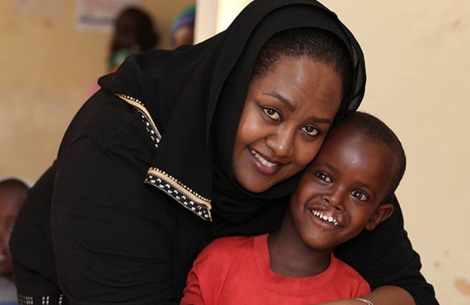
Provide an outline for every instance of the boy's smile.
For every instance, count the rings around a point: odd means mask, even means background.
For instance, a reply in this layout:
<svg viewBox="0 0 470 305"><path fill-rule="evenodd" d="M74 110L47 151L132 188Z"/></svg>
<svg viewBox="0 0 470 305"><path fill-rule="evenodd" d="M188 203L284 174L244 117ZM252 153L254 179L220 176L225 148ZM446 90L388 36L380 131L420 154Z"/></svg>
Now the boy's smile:
<svg viewBox="0 0 470 305"><path fill-rule="evenodd" d="M338 222L339 217L335 215L331 215L330 213L326 213L313 209L312 208L311 213L316 217L317 217L324 222L325 222L331 225L331 224L335 226L340 226L339 220Z"/></svg>
<svg viewBox="0 0 470 305"><path fill-rule="evenodd" d="M299 184L291 199L290 208L292 223L298 235L306 246L318 250L326 250L330 251L336 246L358 235L364 228L372 230L379 222L382 209L390 206L382 204L389 193L396 169L393 154L389 147L380 142L372 140L358 131L352 126L347 123L334 128L326 139L323 146L315 159L308 167L303 175Z"/></svg>

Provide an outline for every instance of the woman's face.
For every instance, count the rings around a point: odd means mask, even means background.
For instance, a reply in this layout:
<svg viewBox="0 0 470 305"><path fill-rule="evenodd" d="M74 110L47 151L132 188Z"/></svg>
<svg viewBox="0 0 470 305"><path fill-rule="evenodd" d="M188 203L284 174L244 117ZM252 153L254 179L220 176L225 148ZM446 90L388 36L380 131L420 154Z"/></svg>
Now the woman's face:
<svg viewBox="0 0 470 305"><path fill-rule="evenodd" d="M265 191L274 185L294 175L300 171L314 158L322 144L325 136L329 129L340 106L342 87L341 77L329 66L324 63L314 61L309 58L303 58L281 57L275 64L274 69L254 78L250 83L244 108L240 119L234 146L232 161L235 177L239 184L249 191L257 193Z"/></svg>

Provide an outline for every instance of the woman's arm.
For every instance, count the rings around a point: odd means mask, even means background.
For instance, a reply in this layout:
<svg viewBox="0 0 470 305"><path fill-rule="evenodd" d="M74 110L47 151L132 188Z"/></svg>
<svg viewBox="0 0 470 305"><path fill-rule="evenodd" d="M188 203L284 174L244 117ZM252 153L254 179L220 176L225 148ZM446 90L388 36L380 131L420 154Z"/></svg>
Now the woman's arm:
<svg viewBox="0 0 470 305"><path fill-rule="evenodd" d="M145 172L114 143L114 147L86 137L77 141L62 151L59 157L52 207L52 238L60 288L72 304L84 305L95 304L170 304L174 303L173 278L173 249L174 233L172 229L172 215L157 190L143 183Z"/></svg>
<svg viewBox="0 0 470 305"><path fill-rule="evenodd" d="M410 294L405 290L398 287L392 286L382 286L373 291L362 298L370 301L373 305L415 305L414 301ZM318 304L319 305L371 305L366 302L360 300L354 299L349 299L345 300L339 300Z"/></svg>
<svg viewBox="0 0 470 305"><path fill-rule="evenodd" d="M404 305L415 305L414 299L412 297L407 291L401 288L394 286L383 286L379 287L367 295L363 296L363 298L371 301L375 305L393 305L397 304ZM362 305L366 305L366 303L362 302Z"/></svg>

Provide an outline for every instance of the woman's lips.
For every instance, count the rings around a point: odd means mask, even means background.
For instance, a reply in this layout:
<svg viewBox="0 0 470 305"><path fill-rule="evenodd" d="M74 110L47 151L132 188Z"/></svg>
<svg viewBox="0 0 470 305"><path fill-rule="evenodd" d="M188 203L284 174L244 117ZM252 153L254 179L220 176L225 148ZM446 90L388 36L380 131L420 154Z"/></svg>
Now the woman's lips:
<svg viewBox="0 0 470 305"><path fill-rule="evenodd" d="M276 162L272 160L268 160L267 157L262 155L253 149L249 147L250 156L253 163L258 171L265 175L272 175L278 172L283 164L280 162Z"/></svg>

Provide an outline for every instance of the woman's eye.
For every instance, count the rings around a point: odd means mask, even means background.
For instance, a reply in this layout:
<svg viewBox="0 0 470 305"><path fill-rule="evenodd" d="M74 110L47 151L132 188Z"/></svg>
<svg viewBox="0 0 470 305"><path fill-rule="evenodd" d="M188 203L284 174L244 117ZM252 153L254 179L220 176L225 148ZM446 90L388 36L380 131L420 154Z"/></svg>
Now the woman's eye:
<svg viewBox="0 0 470 305"><path fill-rule="evenodd" d="M312 126L305 126L303 129L305 133L306 133L310 136L314 137L318 135L319 135L320 132L316 127Z"/></svg>
<svg viewBox="0 0 470 305"><path fill-rule="evenodd" d="M280 120L280 114L275 110L271 108L263 108L263 110L267 116L268 116L272 119L278 121L276 120Z"/></svg>
<svg viewBox="0 0 470 305"><path fill-rule="evenodd" d="M355 198L362 201L367 201L368 199L368 197L364 192L357 190L353 191L352 191L351 195Z"/></svg>
<svg viewBox="0 0 470 305"><path fill-rule="evenodd" d="M331 178L325 173L321 172L319 172L315 174L319 179L325 182L330 183L332 182Z"/></svg>

